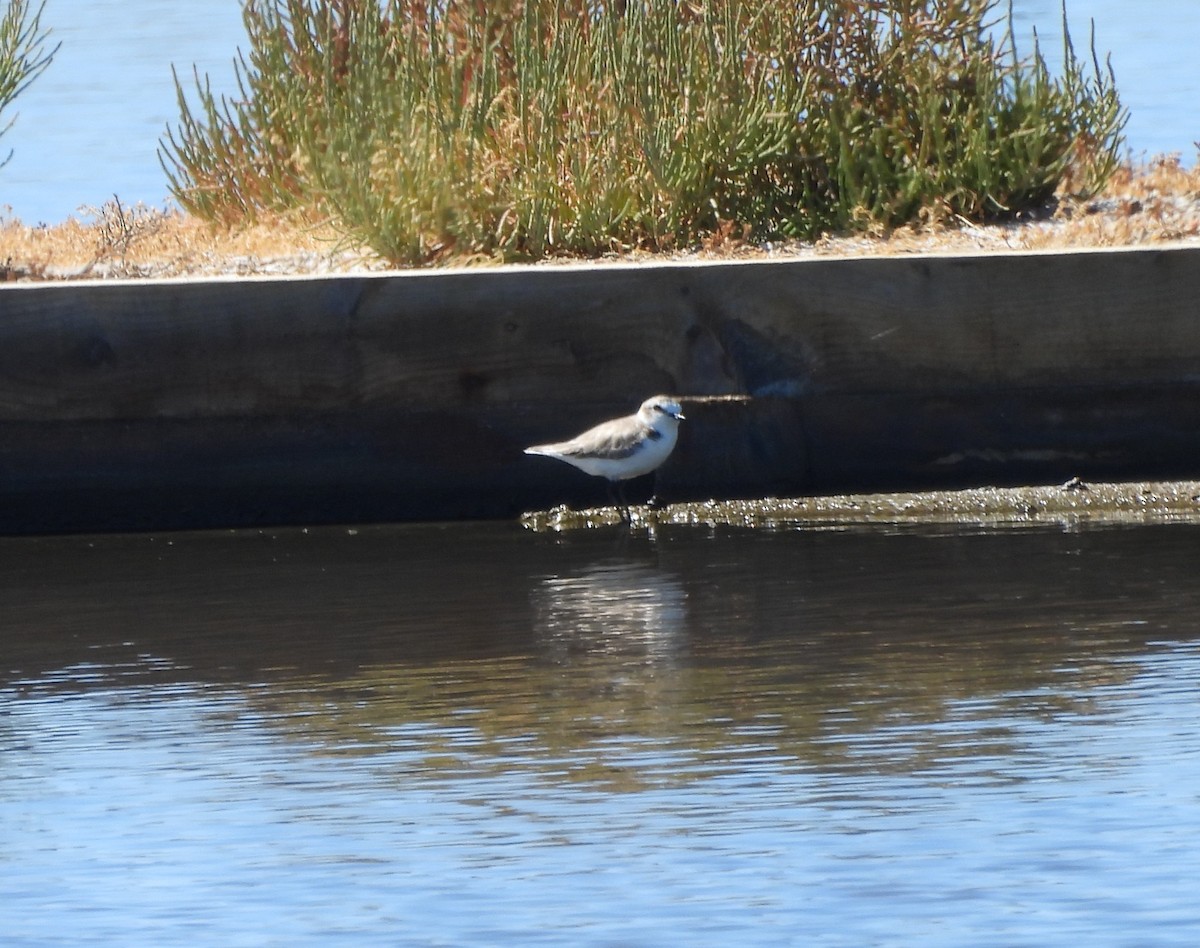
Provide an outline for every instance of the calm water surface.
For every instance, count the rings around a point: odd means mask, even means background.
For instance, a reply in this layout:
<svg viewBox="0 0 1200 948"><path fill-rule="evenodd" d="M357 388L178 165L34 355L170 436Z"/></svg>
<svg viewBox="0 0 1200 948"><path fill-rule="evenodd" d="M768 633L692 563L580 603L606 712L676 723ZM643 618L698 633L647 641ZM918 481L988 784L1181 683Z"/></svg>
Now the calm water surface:
<svg viewBox="0 0 1200 948"><path fill-rule="evenodd" d="M27 223L58 222L88 206L99 206L117 194L126 203L162 204L169 191L155 151L162 135L180 119L171 72L172 64L189 83L193 66L210 78L216 91L234 91L232 62L238 47L246 47L240 4L234 0L48 0L44 20L62 46L51 67L17 100L18 122L0 141L0 155L14 149L12 163L0 170L0 204ZM1067 0L1067 10L1079 54L1088 55L1089 22L1094 21L1098 50L1110 53L1124 102L1132 111L1127 147L1136 155L1179 152L1191 163L1200 133L1200 70L1194 53L1200 37L1200 3L1195 0L1156 0L1152 4L1121 0ZM1042 35L1046 55L1053 64L1061 55L1061 0L1013 0L1019 47L1029 52L1033 27Z"/></svg>
<svg viewBox="0 0 1200 948"><path fill-rule="evenodd" d="M504 524L0 541L0 944L44 944L1103 945L1195 944L1200 935L1200 594L1194 576L1200 526L1181 524L1115 529L747 531L728 529L552 537Z"/></svg>

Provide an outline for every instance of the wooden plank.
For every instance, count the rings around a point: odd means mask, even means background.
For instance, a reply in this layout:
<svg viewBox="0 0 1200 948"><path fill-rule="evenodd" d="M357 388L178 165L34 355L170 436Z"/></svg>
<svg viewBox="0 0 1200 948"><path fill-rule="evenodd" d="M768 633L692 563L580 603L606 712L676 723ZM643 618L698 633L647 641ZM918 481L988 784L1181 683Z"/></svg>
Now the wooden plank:
<svg viewBox="0 0 1200 948"><path fill-rule="evenodd" d="M1116 472L1138 477L1200 476L1200 427L1191 408L1200 385L1200 247L958 257L826 258L777 262L540 267L313 278L8 285L0 288L0 507L30 511L0 530L35 530L39 514L61 501L55 530L134 524L123 497L154 496L160 512L135 524L218 525L224 508L231 523L510 515L519 505L602 498L603 486L561 465L521 455L524 444L564 437L660 391L691 398L679 447L662 480L690 496L916 487ZM175 495L200 513L170 519Z"/></svg>

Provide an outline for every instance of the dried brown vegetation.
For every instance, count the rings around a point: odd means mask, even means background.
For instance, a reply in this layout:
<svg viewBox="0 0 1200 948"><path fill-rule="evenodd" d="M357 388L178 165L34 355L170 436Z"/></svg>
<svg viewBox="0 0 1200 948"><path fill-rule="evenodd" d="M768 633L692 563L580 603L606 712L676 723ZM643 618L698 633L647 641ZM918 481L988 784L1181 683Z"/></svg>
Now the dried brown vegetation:
<svg viewBox="0 0 1200 948"><path fill-rule="evenodd" d="M377 267L381 265L345 246L331 230L297 216L280 216L233 229L214 225L178 211L124 204L116 198L99 208L83 208L80 215L53 226L28 226L14 219L0 220L0 280L33 280L103 279L339 272Z"/></svg>
<svg viewBox="0 0 1200 948"><path fill-rule="evenodd" d="M238 228L217 227L180 212L126 205L116 199L56 226L29 227L16 220L0 220L0 280L34 280L331 273L386 269L388 264L368 250L349 246L332 227L298 217L276 217ZM1056 211L1038 219L978 226L960 220L849 236L829 236L813 241L753 242L743 228L725 226L692 249L666 254L643 253L605 256L606 261L788 258L821 255L1003 252L1063 248L1116 247L1200 241L1200 166L1186 167L1176 155L1122 166L1101 194L1083 203L1060 197ZM443 265L480 265L479 258L448 257ZM570 262L580 258L563 256L551 262Z"/></svg>

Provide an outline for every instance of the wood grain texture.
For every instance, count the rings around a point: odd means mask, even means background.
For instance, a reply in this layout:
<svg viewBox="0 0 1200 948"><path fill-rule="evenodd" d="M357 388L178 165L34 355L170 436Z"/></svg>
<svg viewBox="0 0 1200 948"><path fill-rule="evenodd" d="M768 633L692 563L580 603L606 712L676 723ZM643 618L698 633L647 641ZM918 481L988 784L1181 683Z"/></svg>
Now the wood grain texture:
<svg viewBox="0 0 1200 948"><path fill-rule="evenodd" d="M1148 477L1200 474L1195 397L1200 386L1200 248L1028 254L505 269L318 278L15 285L0 287L0 504L45 506L70 495L86 511L127 487L159 499L165 520L176 497L205 512L175 525L218 525L227 509L230 523L509 515L521 506L602 497L603 486L560 465L521 456L523 445L557 439L635 407L648 393L665 392L693 399L676 454L662 470L662 482L692 496L928 486L1102 472ZM121 528L122 518L75 514L72 524Z"/></svg>

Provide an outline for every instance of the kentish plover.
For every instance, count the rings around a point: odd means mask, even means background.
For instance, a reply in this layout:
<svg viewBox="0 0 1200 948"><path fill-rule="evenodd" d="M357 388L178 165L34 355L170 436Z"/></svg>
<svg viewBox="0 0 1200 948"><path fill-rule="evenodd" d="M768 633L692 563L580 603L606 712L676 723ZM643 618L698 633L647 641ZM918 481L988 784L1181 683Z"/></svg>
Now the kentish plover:
<svg viewBox="0 0 1200 948"><path fill-rule="evenodd" d="M564 461L591 475L606 478L611 489L619 491L627 520L629 515L620 482L648 474L661 466L674 449L677 439L679 421L684 418L679 403L669 396L657 395L646 400L635 414L604 422L567 441L533 446L525 449L526 454L547 456Z"/></svg>

